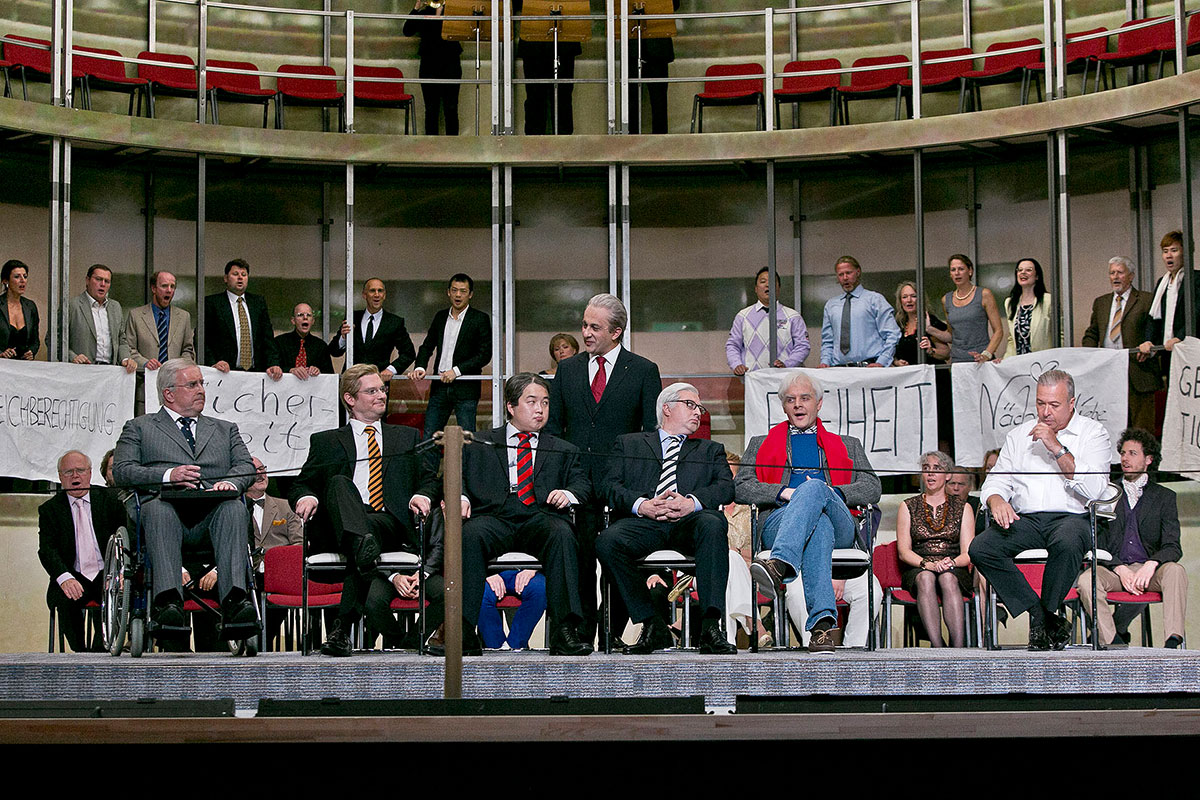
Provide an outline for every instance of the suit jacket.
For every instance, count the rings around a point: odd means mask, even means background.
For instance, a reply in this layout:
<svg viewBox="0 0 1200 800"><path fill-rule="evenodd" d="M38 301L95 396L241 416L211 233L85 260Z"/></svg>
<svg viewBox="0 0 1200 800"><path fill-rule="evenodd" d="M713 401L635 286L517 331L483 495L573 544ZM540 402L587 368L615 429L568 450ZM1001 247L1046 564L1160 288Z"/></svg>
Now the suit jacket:
<svg viewBox="0 0 1200 800"><path fill-rule="evenodd" d="M464 375L481 374L484 367L490 362L492 345L490 316L469 306L463 313L462 323L453 353L453 364ZM434 356L431 370L437 372L442 355L441 347L449 312L448 308L438 312L433 319L424 341L415 358L415 366L429 369L430 356ZM453 399L480 399L482 381L456 381L447 385L435 380L432 385L434 389L447 389Z"/></svg>
<svg viewBox="0 0 1200 800"><path fill-rule="evenodd" d="M767 437L753 436L742 458L742 465L734 479L737 502L756 505L760 508L759 525L760 531L768 516L778 507L777 498L787 484L766 484L759 480L754 467L759 449ZM842 436L852 465L855 469L851 482L835 487L843 493L847 507L878 503L881 497L881 484L874 472L860 441L853 437ZM821 466L828 480L828 466L824 450L820 450ZM787 467L791 465L790 449L787 460Z"/></svg>
<svg viewBox="0 0 1200 800"><path fill-rule="evenodd" d="M305 338L305 346L307 362L310 366L316 366L322 374L333 374L333 368L328 345L321 338L310 333ZM279 364L283 370L288 371L294 368L301 338L297 332L293 330L277 336L274 341L279 357Z"/></svg>
<svg viewBox="0 0 1200 800"><path fill-rule="evenodd" d="M72 298L69 308L69 325L68 360L72 360L81 352L95 363L97 346L97 332L90 304L91 299L86 291ZM123 314L120 303L110 297L106 300L105 307L108 320L111 342L110 363L119 364L131 355L122 335Z"/></svg>
<svg viewBox="0 0 1200 800"><path fill-rule="evenodd" d="M195 429L196 446L194 455L181 430L164 407L157 412L140 416L126 422L116 445L114 459L114 478L118 486L135 487L144 493L162 485L166 469L187 464L195 464L201 468L201 480L206 488L219 480L228 480L243 493L255 479L255 468L236 424L212 417L199 415Z"/></svg>
<svg viewBox="0 0 1200 800"><path fill-rule="evenodd" d="M632 516L632 507L638 498L649 498L655 495L662 472L663 453L658 430L621 435L617 438L610 458L604 485L605 496L614 519ZM734 486L723 445L709 440L687 439L682 443L676 469L678 493L697 497L704 509L717 510L719 506L733 502Z"/></svg>
<svg viewBox="0 0 1200 800"><path fill-rule="evenodd" d="M144 370L147 361L158 358L159 344L157 329L151 304L131 309L126 318L122 332L122 345L128 348L130 357L135 360L139 371ZM179 306L171 305L170 310L170 317L168 325L168 359L187 357L195 362L194 330L189 312Z"/></svg>
<svg viewBox="0 0 1200 800"><path fill-rule="evenodd" d="M1182 555L1180 540L1180 524L1178 515L1176 494L1171 490L1156 483L1147 482L1141 497L1133 510L1137 517L1140 540L1149 558L1161 563L1179 561ZM1121 497L1116 504L1116 517L1098 531L1098 546L1112 554L1111 566L1116 566L1123 563L1119 556L1126 526L1127 514L1123 485Z"/></svg>
<svg viewBox="0 0 1200 800"><path fill-rule="evenodd" d="M25 320L26 342L26 348L36 356L40 348L39 333L39 316L36 304L32 301L25 297L21 297L20 302ZM0 293L0 341L5 349L13 345L11 340L14 333L10 324L7 305L7 292ZM19 358L22 353L18 353Z"/></svg>
<svg viewBox="0 0 1200 800"><path fill-rule="evenodd" d="M1139 346L1144 339L1153 294L1131 288L1121 321L1122 344L1127 348ZM1112 310L1114 294L1110 291L1094 300L1089 325L1083 336L1082 347L1099 347L1108 334L1108 323ZM1129 364L1129 382L1134 391L1141 393L1157 391L1161 386L1161 380L1156 369L1154 360L1139 361L1131 354Z"/></svg>
<svg viewBox="0 0 1200 800"><path fill-rule="evenodd" d="M1174 318L1173 330L1180 334L1180 338L1189 335L1200 335L1200 330L1186 331L1185 310L1185 298L1183 294L1183 289L1181 285L1180 294L1177 300ZM1146 320L1143 341L1149 340L1156 345L1163 344L1162 340L1164 333L1164 319L1157 320L1148 316ZM1200 329L1200 276L1194 276L1193 288L1194 298L1194 306L1197 310L1197 328ZM1153 299L1160 284L1167 280L1167 276L1163 275L1158 281L1154 292L1148 294L1148 311L1153 311ZM1165 313L1166 300L1164 295L1163 304Z"/></svg>
<svg viewBox="0 0 1200 800"><path fill-rule="evenodd" d="M257 524L252 509L249 515L252 540L251 549L260 549L264 551L276 546L301 544L303 540L303 524L298 516L294 513L286 500L268 495L263 496L262 525ZM262 560L261 556L256 555L254 559L254 570L258 571Z"/></svg>
<svg viewBox="0 0 1200 800"><path fill-rule="evenodd" d="M81 577L75 570L76 550L74 522L69 503L68 495L64 492L59 492L39 506L39 559L49 576L52 584L57 585L57 578L64 573L72 573L77 579ZM110 536L120 527L126 524L125 509L112 491L94 485L89 492L93 528L102 558Z"/></svg>
<svg viewBox="0 0 1200 800"><path fill-rule="evenodd" d="M231 369L238 369L239 353L237 338L237 323L226 291L205 297L205 364L210 366L222 361L227 362ZM262 296L246 292L244 296L247 313L251 327L252 349L252 362L251 371L261 372L272 366L279 366L279 356L274 343L274 331L267 309L266 301Z"/></svg>
<svg viewBox="0 0 1200 800"><path fill-rule="evenodd" d="M656 399L662 388L659 372L656 364L622 347L599 403L594 400L588 376L588 352L582 352L560 362L551 384L549 420L543 432L561 437L577 447L583 455L585 469L598 494L607 469L606 461L618 436L639 431L651 432L657 429Z"/></svg>
<svg viewBox="0 0 1200 800"><path fill-rule="evenodd" d="M1031 314L1030 327L1030 340L1031 352L1050 349L1057 345L1052 339L1051 318L1052 297L1048 292L1034 307ZM1016 356L1017 352L1014 329L1015 320L1010 317L1011 303L1011 297L1005 297L1003 304L1003 312L1008 331L1005 355Z"/></svg>
<svg viewBox="0 0 1200 800"><path fill-rule="evenodd" d="M354 347L354 363L373 363L381 372L391 366L396 374L400 374L415 360L415 349L404 324L404 319L383 309L378 328L369 344L364 343L361 326L364 310L355 311L353 325ZM330 353L335 356L341 356L345 351L345 347L339 343L340 335L336 333L329 343ZM394 349L398 354L395 360L390 360Z"/></svg>
<svg viewBox="0 0 1200 800"><path fill-rule="evenodd" d="M463 453L463 477L464 491L471 503L472 515L499 515L510 492L508 464L509 450L505 437L508 426L501 426L493 429L475 434L475 442L466 446ZM569 443L548 434L540 433L534 453L534 488L535 508L545 513L567 516L566 510L561 511L545 504L546 499L555 489L564 489L573 493L580 504L588 503L591 493L591 487L580 461L578 449Z"/></svg>
<svg viewBox="0 0 1200 800"><path fill-rule="evenodd" d="M384 467L383 491L385 508L408 529L412 524L408 504L414 493L429 496L436 506L441 494L434 456L419 456L412 450L421 439L419 431L406 426L382 424L382 436ZM351 428L348 424L336 429L315 433L311 436L308 456L289 493L289 501L294 509L300 499L307 496L316 497L320 503L312 522L315 529L313 537L328 545L335 540L325 504L327 483L335 476L353 478L357 452Z"/></svg>

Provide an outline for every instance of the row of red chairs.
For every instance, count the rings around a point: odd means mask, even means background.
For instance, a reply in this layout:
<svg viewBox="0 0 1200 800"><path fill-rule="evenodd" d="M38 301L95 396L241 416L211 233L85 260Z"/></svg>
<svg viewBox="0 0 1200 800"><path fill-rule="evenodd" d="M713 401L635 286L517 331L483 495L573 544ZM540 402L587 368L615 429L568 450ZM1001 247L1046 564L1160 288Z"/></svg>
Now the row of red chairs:
<svg viewBox="0 0 1200 800"><path fill-rule="evenodd" d="M776 129L780 127L780 105L823 99L829 102L829 125L849 123L849 100L895 97L895 119L900 119L903 101L911 118L913 80L909 77L908 56L898 55L861 58L853 62L852 68L872 67L876 69L851 72L849 85L841 85L840 59L796 60L785 65L780 88L774 93ZM970 47L922 52L921 88L923 92L959 91L959 112L982 108L981 86L1021 82L1021 104L1028 103L1031 86L1042 99L1041 79L1046 70L1040 38L995 43L986 49L983 68L976 71ZM1171 16L1128 21L1117 36L1117 51L1107 53L1107 28L1101 27L1068 35L1064 56L1068 74L1082 74L1081 92L1086 92L1089 74L1095 64L1095 84L1098 91L1102 78L1106 89L1117 68L1157 64L1158 78L1175 50L1174 20ZM705 105L756 105L758 130L763 128L764 68L759 63L712 65L704 77L726 79L707 81L703 91L695 95L691 130L702 132ZM1200 13L1189 19L1186 46L1189 55L1200 50ZM962 59L937 63L925 62L955 58ZM1036 48L1014 52L1003 51ZM1134 27L1156 21L1144 27Z"/></svg>
<svg viewBox="0 0 1200 800"><path fill-rule="evenodd" d="M269 104L275 101L275 127L284 127L284 104L338 109L338 130L345 130L345 95L338 87L335 70L331 67L284 64L276 71L290 75L277 77L277 89L263 88L258 68L251 62L208 59L205 84L212 122L219 123L219 101L258 104L263 105L263 126L267 128ZM139 116L144 95L149 117L155 117L155 97L197 97L197 73L195 61L188 56L142 51L136 58L157 63L137 63L137 77L128 77L121 54L116 50L75 46L72 59L73 78L79 82L82 108L91 109L91 89L129 93L129 114L133 116L135 99ZM398 82L355 81L353 95L356 106L400 109L405 112L404 133L409 133L414 97L404 92L403 71L394 67L355 66L357 78L388 78ZM48 82L51 74L50 41L10 34L4 43L4 59L0 63L4 71L6 95L10 95L9 72L21 77L23 99L28 99L27 80ZM216 71L212 68L244 70L239 73Z"/></svg>

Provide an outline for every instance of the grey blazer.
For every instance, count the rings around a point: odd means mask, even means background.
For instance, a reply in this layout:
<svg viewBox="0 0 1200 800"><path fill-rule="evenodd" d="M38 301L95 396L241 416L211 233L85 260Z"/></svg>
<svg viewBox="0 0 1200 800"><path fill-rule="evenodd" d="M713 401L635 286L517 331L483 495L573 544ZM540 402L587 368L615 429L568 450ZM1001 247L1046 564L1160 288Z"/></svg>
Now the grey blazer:
<svg viewBox="0 0 1200 800"><path fill-rule="evenodd" d="M235 423L201 415L196 419L196 451L193 455L179 427L164 408L153 414L142 415L126 422L116 445L114 459L114 478L118 486L150 488L162 486L165 470L181 465L194 464L201 468L201 479L206 488L220 480L229 480L243 493L255 479L255 467Z"/></svg>
<svg viewBox="0 0 1200 800"><path fill-rule="evenodd" d="M90 305L90 296L85 292L73 298L70 303L69 320L68 360L73 361L77 355L84 354L94 362L96 358L97 340L97 332ZM110 363L120 364L131 355L122 333L123 318L121 304L111 297L106 300L105 308L108 319L112 351ZM49 348L49 334L47 334L47 345Z"/></svg>
<svg viewBox="0 0 1200 800"><path fill-rule="evenodd" d="M777 497L788 484L769 484L759 481L754 467L759 449L766 439L765 435L752 438L742 458L742 464L734 478L736 502L756 505L759 509L759 529L778 506ZM860 442L854 437L844 436L842 438L855 471L851 482L837 487L844 495L847 505L851 507L868 504L878 503L881 497L881 485ZM823 449L821 455L821 465L828 479L828 467ZM787 461L789 467L791 459L789 450Z"/></svg>
<svg viewBox="0 0 1200 800"><path fill-rule="evenodd" d="M144 370L146 362L158 356L158 335L151 306L149 304L132 309L127 316L122 333L123 346L128 347L130 357L135 359L138 370ZM195 362L194 331L189 312L172 304L168 332L168 359L186 357Z"/></svg>

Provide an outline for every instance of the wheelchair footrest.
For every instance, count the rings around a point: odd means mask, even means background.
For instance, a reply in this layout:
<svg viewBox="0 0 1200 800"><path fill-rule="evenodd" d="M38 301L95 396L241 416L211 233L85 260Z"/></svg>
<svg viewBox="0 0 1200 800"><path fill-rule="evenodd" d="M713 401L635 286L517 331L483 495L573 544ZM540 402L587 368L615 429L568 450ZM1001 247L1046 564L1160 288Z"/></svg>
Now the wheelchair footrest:
<svg viewBox="0 0 1200 800"><path fill-rule="evenodd" d="M191 630L190 626L168 626L157 623L153 623L150 628L149 634L155 638L178 639L185 639L189 638L191 634Z"/></svg>
<svg viewBox="0 0 1200 800"><path fill-rule="evenodd" d="M240 640L252 638L258 636L260 632L260 626L256 623L245 623L241 624L228 624L222 625L220 629L219 638L223 640Z"/></svg>

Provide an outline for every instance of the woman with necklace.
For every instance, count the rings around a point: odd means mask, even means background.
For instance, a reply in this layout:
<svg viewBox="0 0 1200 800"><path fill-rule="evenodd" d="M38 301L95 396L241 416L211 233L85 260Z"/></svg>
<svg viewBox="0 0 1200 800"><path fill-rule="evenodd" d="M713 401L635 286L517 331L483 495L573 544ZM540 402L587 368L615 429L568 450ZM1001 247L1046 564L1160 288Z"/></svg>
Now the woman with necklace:
<svg viewBox="0 0 1200 800"><path fill-rule="evenodd" d="M919 614L933 647L944 647L941 630L943 614L952 647L965 647L964 595L971 592L968 550L975 531L974 514L961 498L946 494L946 482L954 465L949 456L939 451L925 453L921 459L922 494L907 499L900 505L897 523L897 553L902 566L901 587L916 597Z"/></svg>
<svg viewBox="0 0 1200 800"><path fill-rule="evenodd" d="M1004 303L1005 314L1011 325L1008 337L1008 349L1014 356L1052 348L1054 344L1051 337L1050 312L1051 296L1046 289L1042 267L1036 259L1028 258L1018 261L1015 270L1014 287Z"/></svg>
<svg viewBox="0 0 1200 800"><path fill-rule="evenodd" d="M956 254L949 257L948 266L955 289L943 296L943 304L952 335L950 362L988 362L1002 355L1007 333L996 300L992 292L973 283L974 268L970 258L963 254Z"/></svg>
<svg viewBox="0 0 1200 800"><path fill-rule="evenodd" d="M0 280L6 289L0 297L0 358L9 358L33 360L39 348L39 317L36 305L24 296L27 288L28 268L23 262L14 259L5 262L0 273Z"/></svg>

